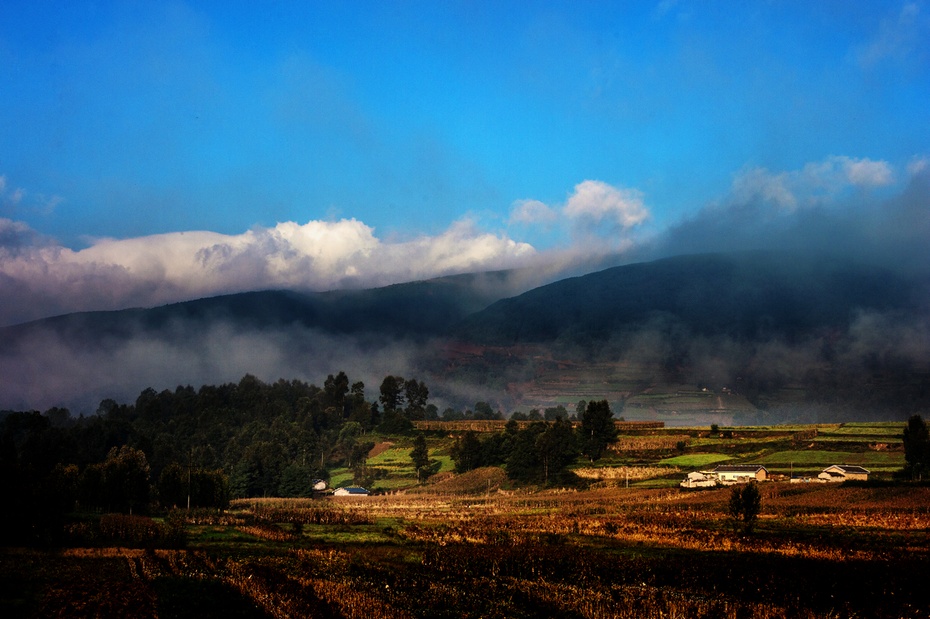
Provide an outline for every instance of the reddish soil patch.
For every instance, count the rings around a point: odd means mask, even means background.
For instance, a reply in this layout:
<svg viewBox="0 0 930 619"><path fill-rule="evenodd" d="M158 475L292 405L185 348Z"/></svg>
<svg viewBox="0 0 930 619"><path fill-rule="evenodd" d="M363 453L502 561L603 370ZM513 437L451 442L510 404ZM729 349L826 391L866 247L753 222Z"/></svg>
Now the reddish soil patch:
<svg viewBox="0 0 930 619"><path fill-rule="evenodd" d="M385 441L377 444L372 448L368 454L368 457L371 458L375 457L393 447L394 443L389 441Z"/></svg>

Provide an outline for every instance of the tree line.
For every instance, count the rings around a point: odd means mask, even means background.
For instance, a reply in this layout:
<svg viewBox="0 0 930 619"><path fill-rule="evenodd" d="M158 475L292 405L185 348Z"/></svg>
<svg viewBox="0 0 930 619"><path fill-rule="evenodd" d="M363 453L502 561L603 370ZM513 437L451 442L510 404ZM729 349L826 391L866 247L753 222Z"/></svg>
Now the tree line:
<svg viewBox="0 0 930 619"><path fill-rule="evenodd" d="M311 479L328 479L333 468L350 468L358 485L371 485L375 471L366 465L372 431L395 435L412 430L412 421L428 419L503 419L503 414L482 401L467 411L442 410L429 402L429 387L419 379L388 375L370 397L364 384L340 372L327 376L321 387L294 379L266 383L248 374L236 383L142 391L132 404L103 399L94 414L73 417L67 409L0 413L0 490L9 502L4 530L52 530L66 513L76 508L101 512L135 512L176 507L224 507L232 497L309 496ZM488 446L474 462L506 462L513 453L537 454L522 461L514 455L513 478L530 480L535 476L518 471L538 467L544 479L555 479L573 453L591 453L591 437L575 436L567 423L568 413L562 406L526 414L512 413L513 419L548 419L554 422L503 437L496 456L487 455ZM418 474L427 475L428 452L418 468ZM540 446L565 442L561 452ZM576 412L586 410L587 403L579 403Z"/></svg>
<svg viewBox="0 0 930 619"><path fill-rule="evenodd" d="M579 404L578 427L574 430L567 416L556 416L551 422L535 421L521 429L513 414L502 432L488 435L481 440L474 431L465 432L452 447L452 457L458 473L486 466L504 466L509 478L519 482L548 485L568 481L567 467L581 455L593 462L601 458L609 445L617 440L617 431L609 403L604 400Z"/></svg>
<svg viewBox="0 0 930 619"><path fill-rule="evenodd" d="M231 497L278 496L307 496L312 478L327 478L330 468L346 466L364 471L364 460L372 445L362 439L372 429L394 432L408 430L412 420L426 417L430 391L420 380L387 376L373 401L366 397L365 385L342 372L328 376L321 387L297 380L279 380L269 385L248 374L236 383L158 391L145 388L131 404L104 399L92 415L73 417L67 409L53 408L46 411L0 411L0 491L7 501L1 533L54 530L66 512L77 508L105 512L138 512L175 507L223 507Z"/></svg>

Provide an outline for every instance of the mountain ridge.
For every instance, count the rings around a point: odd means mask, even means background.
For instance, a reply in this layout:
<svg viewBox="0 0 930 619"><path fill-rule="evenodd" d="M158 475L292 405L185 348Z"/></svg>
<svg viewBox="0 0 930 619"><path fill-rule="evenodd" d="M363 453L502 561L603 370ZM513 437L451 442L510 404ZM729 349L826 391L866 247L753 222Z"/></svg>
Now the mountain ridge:
<svg viewBox="0 0 930 619"><path fill-rule="evenodd" d="M458 334L466 339L483 339L487 343L551 342L580 324L592 326L583 333L590 337L601 337L632 324L638 326L658 316L673 316L698 333L722 332L743 337L782 335L791 337L819 327L847 326L855 310L887 311L897 309L918 311L926 281L898 277L887 269L824 256L771 252L743 252L734 254L711 253L672 257L649 262L618 266L548 284L511 298L497 301L484 310L466 318Z"/></svg>

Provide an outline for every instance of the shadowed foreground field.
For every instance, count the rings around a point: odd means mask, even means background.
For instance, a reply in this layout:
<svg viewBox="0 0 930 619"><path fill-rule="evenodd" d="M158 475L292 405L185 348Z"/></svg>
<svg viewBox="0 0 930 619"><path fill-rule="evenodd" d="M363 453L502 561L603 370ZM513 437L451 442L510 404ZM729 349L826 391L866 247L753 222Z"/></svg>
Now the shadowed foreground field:
<svg viewBox="0 0 930 619"><path fill-rule="evenodd" d="M187 544L173 549L132 529L151 527L149 519L128 516L119 539L107 538L87 523L73 532L71 547L58 550L3 549L0 559L0 612L6 617L393 617L927 617L930 600L925 576L930 572L930 487L805 486L769 483L762 485L763 511L753 534L737 530L726 516L728 489L697 492L613 488L527 493L487 492L475 495L423 493L341 499L237 501L227 513L192 512L182 521Z"/></svg>

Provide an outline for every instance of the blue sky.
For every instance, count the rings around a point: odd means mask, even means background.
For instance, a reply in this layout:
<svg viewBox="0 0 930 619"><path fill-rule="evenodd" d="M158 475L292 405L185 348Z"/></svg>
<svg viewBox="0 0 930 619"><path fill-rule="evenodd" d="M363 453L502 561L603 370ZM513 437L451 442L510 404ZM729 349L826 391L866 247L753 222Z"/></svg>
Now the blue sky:
<svg viewBox="0 0 930 619"><path fill-rule="evenodd" d="M664 0L653 2L53 2L6 0L0 14L0 294L23 301L0 312L0 325L66 311L147 305L254 287L334 288L343 285L375 285L469 270L517 267L592 253L626 253L750 202L757 224L817 209L860 213L863 204L894 204L927 171L930 143L930 5L925 1L752 2Z"/></svg>

